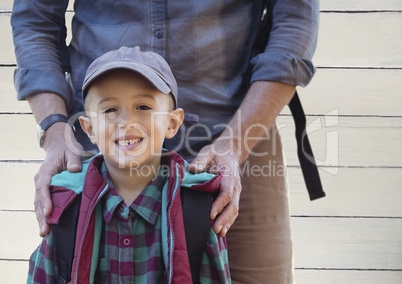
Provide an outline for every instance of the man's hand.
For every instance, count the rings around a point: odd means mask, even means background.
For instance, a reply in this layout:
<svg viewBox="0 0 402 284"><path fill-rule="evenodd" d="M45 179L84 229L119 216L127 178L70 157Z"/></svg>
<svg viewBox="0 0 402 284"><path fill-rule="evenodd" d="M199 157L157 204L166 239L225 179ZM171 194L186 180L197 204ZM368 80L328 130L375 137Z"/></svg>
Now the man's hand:
<svg viewBox="0 0 402 284"><path fill-rule="evenodd" d="M56 123L49 128L46 132L46 136L44 146L46 153L46 158L35 177L35 185L36 189L34 202L36 217L39 224L40 236L43 237L49 233L49 226L46 221L52 210L52 203L50 197L49 187L52 176L64 170L68 170L72 172L79 172L81 169L81 160L78 152L83 150L81 145L76 140L73 132L70 126L66 123ZM71 143L70 147L65 143L70 139Z"/></svg>
<svg viewBox="0 0 402 284"><path fill-rule="evenodd" d="M206 170L212 173L218 174L222 174L222 178L220 188L220 193L212 205L210 218L214 220L218 216L214 225L214 231L222 237L224 237L239 214L239 204L241 189L241 185L239 171L239 158L235 150L231 151L229 146L224 145L224 141L218 141L211 145L206 146L201 150L196 158L192 162L189 167L189 171L194 173L201 172Z"/></svg>
<svg viewBox="0 0 402 284"><path fill-rule="evenodd" d="M211 212L211 218L214 219L219 214L214 226L215 232L224 237L238 215L241 186L239 168L248 158L253 148L258 142L261 137L267 135L267 131L275 121L276 118L285 105L288 104L294 93L296 87L280 83L264 81L257 81L251 85L241 105L221 135L214 143L203 148L191 164L189 168L190 172L198 172L206 170L212 172L220 172L223 176L221 183L221 192L213 204Z"/></svg>
<svg viewBox="0 0 402 284"><path fill-rule="evenodd" d="M35 177L35 184L36 190L34 203L36 215L39 224L40 236L44 236L49 233L49 227L46 221L52 210L52 203L50 197L49 187L52 176L66 169L72 172L77 172L81 170L81 161L78 153L82 150L82 146L77 142L72 129L67 123L60 122L54 124L47 129L43 147L46 152L46 158ZM38 93L26 98L29 104L36 121L38 123L50 115L55 114L62 114L67 116L67 112L65 102L63 98L56 94L50 93Z"/></svg>

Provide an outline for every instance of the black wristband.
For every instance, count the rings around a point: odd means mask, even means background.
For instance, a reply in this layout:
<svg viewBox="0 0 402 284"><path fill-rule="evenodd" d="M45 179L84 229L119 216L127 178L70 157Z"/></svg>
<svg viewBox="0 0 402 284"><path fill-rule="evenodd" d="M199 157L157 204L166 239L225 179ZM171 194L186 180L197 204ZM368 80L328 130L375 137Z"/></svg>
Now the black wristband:
<svg viewBox="0 0 402 284"><path fill-rule="evenodd" d="M66 123L68 122L68 118L64 115L60 114L54 114L47 117L39 123L40 126L42 130L46 131L49 127L56 123L60 122L64 122Z"/></svg>

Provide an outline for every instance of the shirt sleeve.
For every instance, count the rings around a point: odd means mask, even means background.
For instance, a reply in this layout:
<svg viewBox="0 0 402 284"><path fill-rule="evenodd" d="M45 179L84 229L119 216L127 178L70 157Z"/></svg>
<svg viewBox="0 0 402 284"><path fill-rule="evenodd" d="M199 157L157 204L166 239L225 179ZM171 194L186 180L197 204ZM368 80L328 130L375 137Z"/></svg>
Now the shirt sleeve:
<svg viewBox="0 0 402 284"><path fill-rule="evenodd" d="M33 253L30 258L29 263L29 270L26 284L27 283L56 283L57 275L57 262L55 256L54 246L53 241L52 232L51 232L43 238L41 243L37 249Z"/></svg>
<svg viewBox="0 0 402 284"><path fill-rule="evenodd" d="M208 239L202 259L201 263L200 272L200 280L199 278L201 284L212 284L229 283L231 282L229 266L228 257L226 238L224 238L217 236L211 226Z"/></svg>
<svg viewBox="0 0 402 284"><path fill-rule="evenodd" d="M294 86L306 86L311 80L315 72L315 68L312 62L312 58L316 47L317 42L319 19L319 0L301 0L297 1L287 0L277 0L275 5L271 7L272 11L272 27L269 35L269 39L264 52L257 55L251 61L252 70L251 77L251 83L255 81L267 81L280 82Z"/></svg>
<svg viewBox="0 0 402 284"><path fill-rule="evenodd" d="M73 102L71 89L69 83L66 81L63 69L63 63L61 54L66 54L67 49L65 42L66 31L65 22L65 12L67 8L68 0L35 0L31 1L21 0L14 0L11 22L15 52L18 66L14 74L14 81L17 92L17 99L22 100L31 95L42 92L47 92L54 93L61 96L65 100L67 107L71 106Z"/></svg>

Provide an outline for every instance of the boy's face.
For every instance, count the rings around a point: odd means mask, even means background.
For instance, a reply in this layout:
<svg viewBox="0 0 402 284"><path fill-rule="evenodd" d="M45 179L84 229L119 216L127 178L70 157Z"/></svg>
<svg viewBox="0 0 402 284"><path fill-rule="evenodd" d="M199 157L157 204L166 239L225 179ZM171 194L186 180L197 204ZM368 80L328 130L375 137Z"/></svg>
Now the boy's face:
<svg viewBox="0 0 402 284"><path fill-rule="evenodd" d="M177 132L183 120L183 109L173 109L173 101L170 94L163 94L158 90L146 79L137 73L126 70L115 70L107 73L94 82L89 90L85 105L88 117L80 117L80 124L93 143L97 145L104 156L108 167L130 168L140 166L151 166L158 167L164 139L173 137Z"/></svg>

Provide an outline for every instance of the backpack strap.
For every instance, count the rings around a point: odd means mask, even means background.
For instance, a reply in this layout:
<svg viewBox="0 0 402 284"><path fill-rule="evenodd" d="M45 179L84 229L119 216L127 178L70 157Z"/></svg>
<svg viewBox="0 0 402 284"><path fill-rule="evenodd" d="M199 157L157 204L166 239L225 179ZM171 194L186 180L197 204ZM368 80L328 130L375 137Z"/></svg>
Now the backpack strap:
<svg viewBox="0 0 402 284"><path fill-rule="evenodd" d="M288 105L292 114L295 124L295 132L297 143L297 151L300 164L304 179L309 195L311 201L325 196L317 167L314 156L308 137L306 130L306 117L303 109L301 103L300 99L296 91Z"/></svg>
<svg viewBox="0 0 402 284"><path fill-rule="evenodd" d="M52 225L52 232L54 240L55 248L55 252L59 271L57 280L57 284L63 284L67 283L71 281L72 266L74 254L76 238L76 232L78 221L79 212L81 201L81 195L78 195L71 204L62 215L57 225Z"/></svg>
<svg viewBox="0 0 402 284"><path fill-rule="evenodd" d="M185 188L182 188L181 192L181 196L185 233L189 260L192 279L193 283L199 283L199 277L202 258L208 238L210 228L210 212L212 205L212 198L210 193L193 190Z"/></svg>

